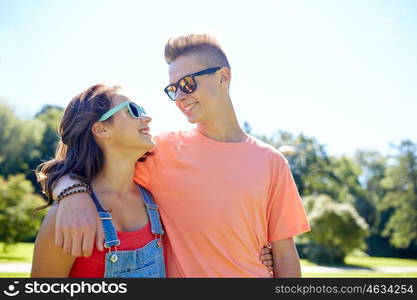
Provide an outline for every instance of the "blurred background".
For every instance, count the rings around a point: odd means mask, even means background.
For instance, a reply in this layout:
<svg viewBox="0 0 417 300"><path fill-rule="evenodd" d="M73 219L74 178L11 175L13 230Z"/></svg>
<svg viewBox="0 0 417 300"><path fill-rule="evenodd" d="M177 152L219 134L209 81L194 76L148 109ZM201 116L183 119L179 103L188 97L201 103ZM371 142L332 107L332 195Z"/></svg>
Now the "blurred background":
<svg viewBox="0 0 417 300"><path fill-rule="evenodd" d="M32 216L31 210L45 202L33 173L37 165L54 156L57 139L56 129L63 109L73 97L91 85L100 82L119 83L126 87L153 118L151 127L153 134L168 130L186 129L191 127L162 90L168 83L168 68L163 57L163 47L169 37L184 33L207 32L216 36L226 52L232 68L231 96L240 122L245 131L273 145L283 153L289 161L312 226L312 231L296 238L305 277L417 277L417 55L417 1L354 1L219 1L162 1L96 0L48 1L0 0L0 277L28 277L34 239L45 211Z"/></svg>

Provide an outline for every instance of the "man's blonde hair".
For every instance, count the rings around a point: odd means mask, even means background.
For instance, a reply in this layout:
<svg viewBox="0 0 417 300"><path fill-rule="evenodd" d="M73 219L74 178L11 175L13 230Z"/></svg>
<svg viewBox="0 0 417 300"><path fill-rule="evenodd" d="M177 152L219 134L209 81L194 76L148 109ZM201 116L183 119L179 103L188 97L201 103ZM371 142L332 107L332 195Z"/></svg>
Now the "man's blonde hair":
<svg viewBox="0 0 417 300"><path fill-rule="evenodd" d="M212 36L208 34L190 34L170 38L165 46L165 61L169 64L180 56L192 54L196 54L202 63L208 67L224 66L230 69L230 65L227 58L218 41Z"/></svg>

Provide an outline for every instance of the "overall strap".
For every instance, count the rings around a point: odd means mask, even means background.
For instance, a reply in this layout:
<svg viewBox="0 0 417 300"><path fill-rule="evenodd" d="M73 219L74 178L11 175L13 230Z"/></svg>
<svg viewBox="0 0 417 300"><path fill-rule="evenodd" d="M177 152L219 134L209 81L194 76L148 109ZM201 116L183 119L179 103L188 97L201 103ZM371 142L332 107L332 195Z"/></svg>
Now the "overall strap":
<svg viewBox="0 0 417 300"><path fill-rule="evenodd" d="M151 230L153 234L158 235L163 235L164 233L160 219L160 216L158 211L158 207L155 203L149 191L142 187L143 186L138 185L138 187L142 195L143 200L146 207L150 222L151 222Z"/></svg>
<svg viewBox="0 0 417 300"><path fill-rule="evenodd" d="M93 190L92 189L91 194L93 201L96 206L99 216L101 220L104 233L105 239L104 247L107 248L112 248L111 247L120 245L120 241L117 236L116 230L112 222L112 217L110 213L104 210L99 202L99 201Z"/></svg>

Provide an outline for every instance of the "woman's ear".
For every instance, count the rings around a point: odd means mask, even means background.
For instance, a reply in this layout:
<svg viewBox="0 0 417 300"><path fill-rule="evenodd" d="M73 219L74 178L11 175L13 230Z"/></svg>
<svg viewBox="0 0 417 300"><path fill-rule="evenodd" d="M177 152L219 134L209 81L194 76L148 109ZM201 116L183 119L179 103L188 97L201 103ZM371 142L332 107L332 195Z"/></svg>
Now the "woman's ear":
<svg viewBox="0 0 417 300"><path fill-rule="evenodd" d="M99 138L106 138L110 137L110 131L108 127L102 122L97 122L92 126L91 130L94 136L98 137Z"/></svg>

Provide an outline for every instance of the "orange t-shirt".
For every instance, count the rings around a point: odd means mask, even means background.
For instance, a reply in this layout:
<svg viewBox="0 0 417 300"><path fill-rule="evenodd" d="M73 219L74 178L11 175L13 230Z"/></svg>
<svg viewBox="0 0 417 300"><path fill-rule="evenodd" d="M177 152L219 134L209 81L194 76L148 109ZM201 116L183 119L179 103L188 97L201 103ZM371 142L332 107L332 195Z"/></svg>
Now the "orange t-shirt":
<svg viewBox="0 0 417 300"><path fill-rule="evenodd" d="M135 181L151 191L157 204L167 233L167 254L166 261L168 277L272 277L267 268L258 260L261 248L271 242L297 235L310 230L307 218L287 161L275 148L250 136L245 141L237 143L226 143L215 141L201 134L197 129L187 131L165 133L156 137L156 145L153 156L148 157L146 161L137 163Z"/></svg>

